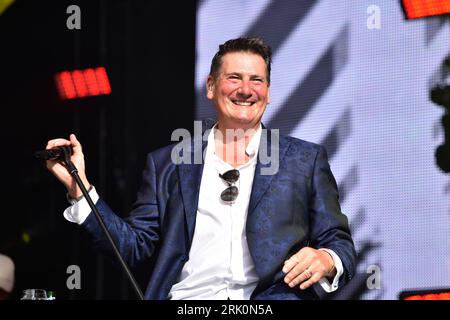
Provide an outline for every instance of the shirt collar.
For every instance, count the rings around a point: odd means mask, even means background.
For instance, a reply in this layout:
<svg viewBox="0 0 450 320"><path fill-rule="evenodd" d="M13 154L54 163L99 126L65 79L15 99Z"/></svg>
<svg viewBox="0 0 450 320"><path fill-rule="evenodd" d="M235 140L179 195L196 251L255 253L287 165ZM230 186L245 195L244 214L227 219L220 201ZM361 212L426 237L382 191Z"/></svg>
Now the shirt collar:
<svg viewBox="0 0 450 320"><path fill-rule="evenodd" d="M260 142L262 130L262 126L260 123L254 134L250 140L245 151L249 155L251 159L252 158L258 153L259 149ZM208 136L208 141L206 153L210 155L215 154L215 148L214 133L217 128L218 123L216 122L212 128Z"/></svg>
<svg viewBox="0 0 450 320"><path fill-rule="evenodd" d="M255 156L258 153L259 149L260 142L262 130L262 126L260 123L258 127L257 127L256 131L250 141L246 149L246 153L251 157Z"/></svg>

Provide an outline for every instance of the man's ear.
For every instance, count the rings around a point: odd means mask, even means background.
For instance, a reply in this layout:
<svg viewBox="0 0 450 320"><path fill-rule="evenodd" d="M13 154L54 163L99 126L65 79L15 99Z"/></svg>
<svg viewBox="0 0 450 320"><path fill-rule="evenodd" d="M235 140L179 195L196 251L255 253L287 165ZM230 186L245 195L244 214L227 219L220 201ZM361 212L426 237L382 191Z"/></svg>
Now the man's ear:
<svg viewBox="0 0 450 320"><path fill-rule="evenodd" d="M206 83L206 89L207 93L206 95L208 99L213 99L214 97L214 91L213 93L214 85L214 80L212 76L208 76Z"/></svg>

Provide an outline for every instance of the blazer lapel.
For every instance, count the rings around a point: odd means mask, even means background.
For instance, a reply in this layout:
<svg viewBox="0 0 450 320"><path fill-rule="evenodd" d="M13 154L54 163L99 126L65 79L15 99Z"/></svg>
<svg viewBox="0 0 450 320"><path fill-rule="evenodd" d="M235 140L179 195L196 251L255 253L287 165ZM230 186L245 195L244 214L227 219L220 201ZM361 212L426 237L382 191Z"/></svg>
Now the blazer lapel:
<svg viewBox="0 0 450 320"><path fill-rule="evenodd" d="M189 250L193 235L196 218L198 203L200 185L203 168L203 165L197 164L180 164L178 167L181 193L184 205L185 218L188 238L186 243L188 244L187 249Z"/></svg>
<svg viewBox="0 0 450 320"><path fill-rule="evenodd" d="M195 130L194 133L194 139L193 139L189 150L191 163L184 163L177 165L179 176L180 186L184 207L186 227L187 231L186 247L189 252L192 241L195 226L201 180L204 164L203 153L207 145L207 141L202 140L206 130L210 129L215 123L212 119L207 119L202 122L202 134L200 137L195 135ZM201 152L202 158L200 164L195 164L194 159L194 154L197 152Z"/></svg>
<svg viewBox="0 0 450 320"><path fill-rule="evenodd" d="M262 133L259 149L257 163L255 171L248 211L248 220L251 216L251 215L267 190L273 178L276 174L276 172L272 174L263 174L262 168L268 169L273 163L262 163L260 154L263 152L269 157L274 153L278 153L279 157L278 169L280 169L281 164L290 143L285 139L280 137L278 133L272 135L270 131L263 126L263 130L268 134Z"/></svg>

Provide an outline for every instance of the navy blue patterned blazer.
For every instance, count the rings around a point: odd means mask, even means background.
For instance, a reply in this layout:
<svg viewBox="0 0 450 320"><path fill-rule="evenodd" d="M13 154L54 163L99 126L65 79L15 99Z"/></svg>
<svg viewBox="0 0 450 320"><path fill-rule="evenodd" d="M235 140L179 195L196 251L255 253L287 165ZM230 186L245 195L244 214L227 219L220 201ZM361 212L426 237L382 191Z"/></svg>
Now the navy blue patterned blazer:
<svg viewBox="0 0 450 320"><path fill-rule="evenodd" d="M260 280L252 295L251 299L316 299L317 295L312 287L303 291L298 288L290 288L283 281L282 267L285 260L305 246L332 249L341 259L344 267L339 286L343 286L353 277L355 270L355 252L346 217L341 211L338 199L337 185L330 169L325 149L318 145L287 136L279 136L279 171L273 175L262 175L260 169L265 166L258 159L249 206L246 227L248 246ZM199 191L203 164L175 164L170 160L173 144L148 154L142 185L128 219L123 219L114 214L102 198L96 204L122 255L133 271L145 266L150 275L145 292L146 299L167 299L170 289L176 281L189 256L196 220ZM112 258L112 251L101 231L94 215L90 214L81 226L91 237L95 246ZM205 121L203 127L211 128L213 122ZM206 141L198 145L205 149Z"/></svg>

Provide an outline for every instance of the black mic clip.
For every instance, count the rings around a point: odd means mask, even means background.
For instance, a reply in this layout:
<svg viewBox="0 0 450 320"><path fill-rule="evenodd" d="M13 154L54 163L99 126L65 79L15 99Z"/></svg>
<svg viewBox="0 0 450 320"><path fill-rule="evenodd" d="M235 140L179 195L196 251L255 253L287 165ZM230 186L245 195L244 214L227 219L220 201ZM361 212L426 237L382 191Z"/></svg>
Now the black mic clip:
<svg viewBox="0 0 450 320"><path fill-rule="evenodd" d="M78 171L74 165L71 160L72 151L72 147L68 146L61 146L63 147L59 147L45 150L36 152L35 155L36 158L46 160L61 160L68 167L68 171L72 174L74 172L78 172Z"/></svg>
<svg viewBox="0 0 450 320"><path fill-rule="evenodd" d="M70 161L70 157L72 154L72 148L69 146L61 146L63 147L59 147L36 152L34 156L38 159L47 160L65 160L69 159Z"/></svg>

